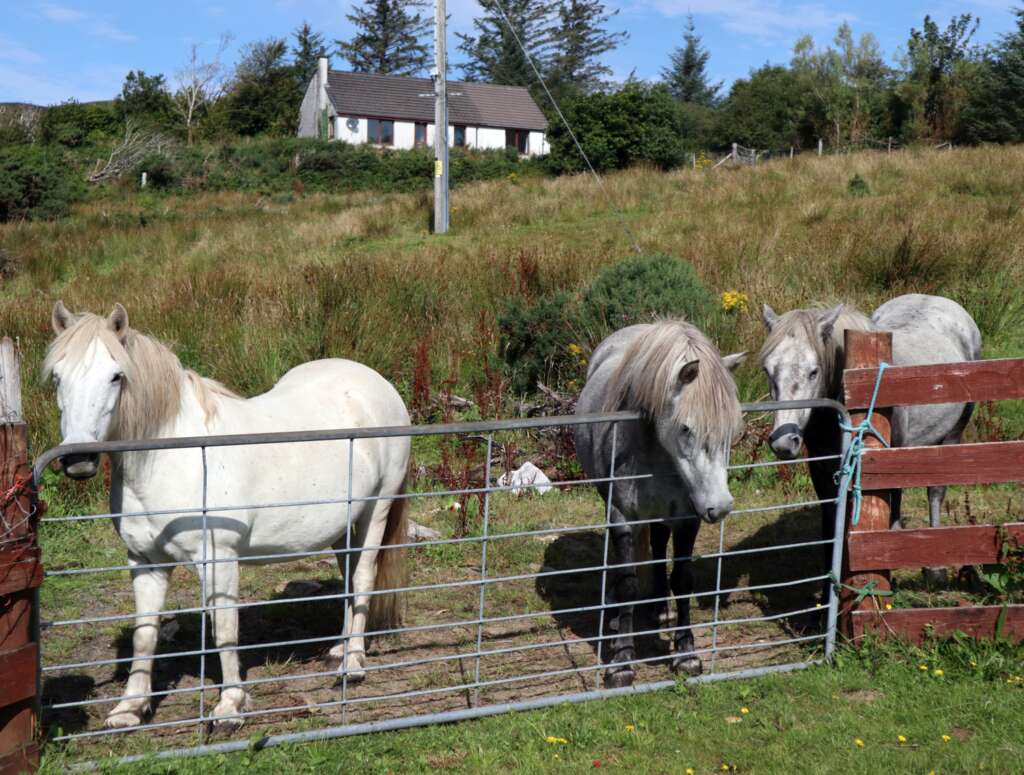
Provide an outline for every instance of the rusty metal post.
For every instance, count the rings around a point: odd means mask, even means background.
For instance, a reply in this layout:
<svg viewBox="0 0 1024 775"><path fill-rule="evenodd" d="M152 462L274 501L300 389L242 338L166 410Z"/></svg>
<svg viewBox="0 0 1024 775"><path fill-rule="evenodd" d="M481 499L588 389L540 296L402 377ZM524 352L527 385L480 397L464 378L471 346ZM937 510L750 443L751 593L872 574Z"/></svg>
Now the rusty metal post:
<svg viewBox="0 0 1024 775"><path fill-rule="evenodd" d="M875 590L886 591L890 590L890 574L888 570L854 574L850 572L846 552L844 552L843 579L844 586L840 594L840 627L845 637L854 638L853 613L860 611L874 611L878 597L867 595L857 604L858 594L849 588L862 589L873 582ZM877 368L881 362L892 362L892 334L888 332L847 331L845 333L845 369ZM852 525L853 499L848 503L846 525L847 537L849 532L890 529L891 491L863 491L858 524ZM871 420L873 426L887 444L891 439L891 408L874 409ZM865 448L882 448L884 444L869 433L865 438ZM854 428L866 418L866 411L851 412L851 423Z"/></svg>
<svg viewBox="0 0 1024 775"><path fill-rule="evenodd" d="M36 733L38 721L38 647L36 640L36 588L41 584L42 576L37 537L38 509L32 483L32 468L28 457L27 430L21 408L20 374L17 352L11 338L4 338L0 346L0 775L36 771L39 760Z"/></svg>

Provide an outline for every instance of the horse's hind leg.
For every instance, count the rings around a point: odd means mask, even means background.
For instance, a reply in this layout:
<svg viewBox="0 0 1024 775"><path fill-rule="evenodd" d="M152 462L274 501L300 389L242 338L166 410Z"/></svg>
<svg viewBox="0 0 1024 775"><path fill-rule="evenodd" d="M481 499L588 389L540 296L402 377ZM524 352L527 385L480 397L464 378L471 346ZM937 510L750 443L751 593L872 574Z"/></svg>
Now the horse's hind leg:
<svg viewBox="0 0 1024 775"><path fill-rule="evenodd" d="M691 557L696 538L700 525L696 519L688 519L673 528L673 547L674 559L671 579L672 591L676 597L677 617L674 646L675 654L671 664L673 672L681 672L691 675L699 675L702 671L702 661L695 653L693 633L690 627L690 596L693 592L694 582L691 559L683 559Z"/></svg>
<svg viewBox="0 0 1024 775"><path fill-rule="evenodd" d="M941 510L946 491L946 486L930 486L928 490L929 514L929 523L932 528L941 526ZM943 567L927 567L922 570L925 581L932 586L944 586L948 580L947 570Z"/></svg>
<svg viewBox="0 0 1024 775"><path fill-rule="evenodd" d="M143 716L150 710L151 679L153 660L157 645L159 628L159 614L152 614L163 609L170 576L171 568L135 569L131 571L137 613L133 637L133 659L124 695L129 698L118 703L106 718L105 725L110 728L132 727L141 724ZM146 559L129 555L129 563L133 566L144 564Z"/></svg>
<svg viewBox="0 0 1024 775"><path fill-rule="evenodd" d="M609 688L617 688L631 686L635 676L632 664L635 660L635 645L633 633L633 622L634 604L638 595L638 584L636 570L634 565L633 532L621 514L613 507L612 512L612 540L615 550L615 564L624 566L619 568L614 581L615 599L618 604L618 630L616 636L611 639L611 659L605 674L605 685Z"/></svg>
<svg viewBox="0 0 1024 775"><path fill-rule="evenodd" d="M652 558L655 562L650 566L653 579L653 583L650 596L655 600L645 607L652 623L660 627L663 620L667 621L669 610L668 600L669 594L668 577L666 561L667 553L667 546L671 532L671 527L661 523L651 523L650 528L650 541Z"/></svg>
<svg viewBox="0 0 1024 775"><path fill-rule="evenodd" d="M350 553L348 564L352 582L347 584L353 597L347 601L347 625L342 634L342 641L330 650L330 657L346 661L338 668L341 674L347 674L348 683L353 684L365 680L365 633L369 614L376 573L377 559L384 536L391 500L380 500L375 502L372 514L357 523L351 547L359 547L359 551ZM343 577L345 573L345 554L338 554L338 559ZM341 549L344 545L343 540L334 548Z"/></svg>

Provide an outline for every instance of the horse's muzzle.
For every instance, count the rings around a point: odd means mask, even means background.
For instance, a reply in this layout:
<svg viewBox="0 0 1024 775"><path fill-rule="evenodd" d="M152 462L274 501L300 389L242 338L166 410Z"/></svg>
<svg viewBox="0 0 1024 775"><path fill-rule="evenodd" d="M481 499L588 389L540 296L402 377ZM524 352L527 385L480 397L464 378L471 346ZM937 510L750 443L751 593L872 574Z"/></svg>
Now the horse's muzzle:
<svg viewBox="0 0 1024 775"><path fill-rule="evenodd" d="M91 478L96 475L98 468L99 454L70 454L61 458L61 466L66 476L73 479L79 480Z"/></svg>
<svg viewBox="0 0 1024 775"><path fill-rule="evenodd" d="M803 440L800 427L794 423L786 423L774 429L769 438L769 443L772 449L780 459L790 460L796 458L799 454L803 445Z"/></svg>

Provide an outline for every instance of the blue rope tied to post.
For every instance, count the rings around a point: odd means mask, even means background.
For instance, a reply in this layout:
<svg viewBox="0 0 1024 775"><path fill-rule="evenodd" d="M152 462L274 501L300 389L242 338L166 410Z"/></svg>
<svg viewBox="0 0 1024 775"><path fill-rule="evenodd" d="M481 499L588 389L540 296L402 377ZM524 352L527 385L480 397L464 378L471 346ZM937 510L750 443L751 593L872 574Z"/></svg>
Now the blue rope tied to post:
<svg viewBox="0 0 1024 775"><path fill-rule="evenodd" d="M851 525L857 525L860 517L862 497L861 479L862 467L862 457L865 450L865 438L869 433L887 447L889 443L883 438L871 422L883 374L890 365L885 362L880 362L873 392L864 420L855 426L840 422L840 430L854 434L843 458L840 469L836 474L840 486L839 497L840 503L847 493L852 488L853 504L851 519Z"/></svg>

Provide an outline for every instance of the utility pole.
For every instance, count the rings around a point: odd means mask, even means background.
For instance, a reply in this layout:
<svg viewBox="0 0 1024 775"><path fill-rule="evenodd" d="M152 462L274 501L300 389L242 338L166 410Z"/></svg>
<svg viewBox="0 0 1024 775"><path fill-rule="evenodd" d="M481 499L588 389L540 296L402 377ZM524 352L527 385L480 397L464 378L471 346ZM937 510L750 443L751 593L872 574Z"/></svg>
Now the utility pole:
<svg viewBox="0 0 1024 775"><path fill-rule="evenodd" d="M435 115L434 227L435 234L444 234L448 232L449 222L449 176L448 123L446 69L446 0L435 0L435 68L434 77Z"/></svg>

